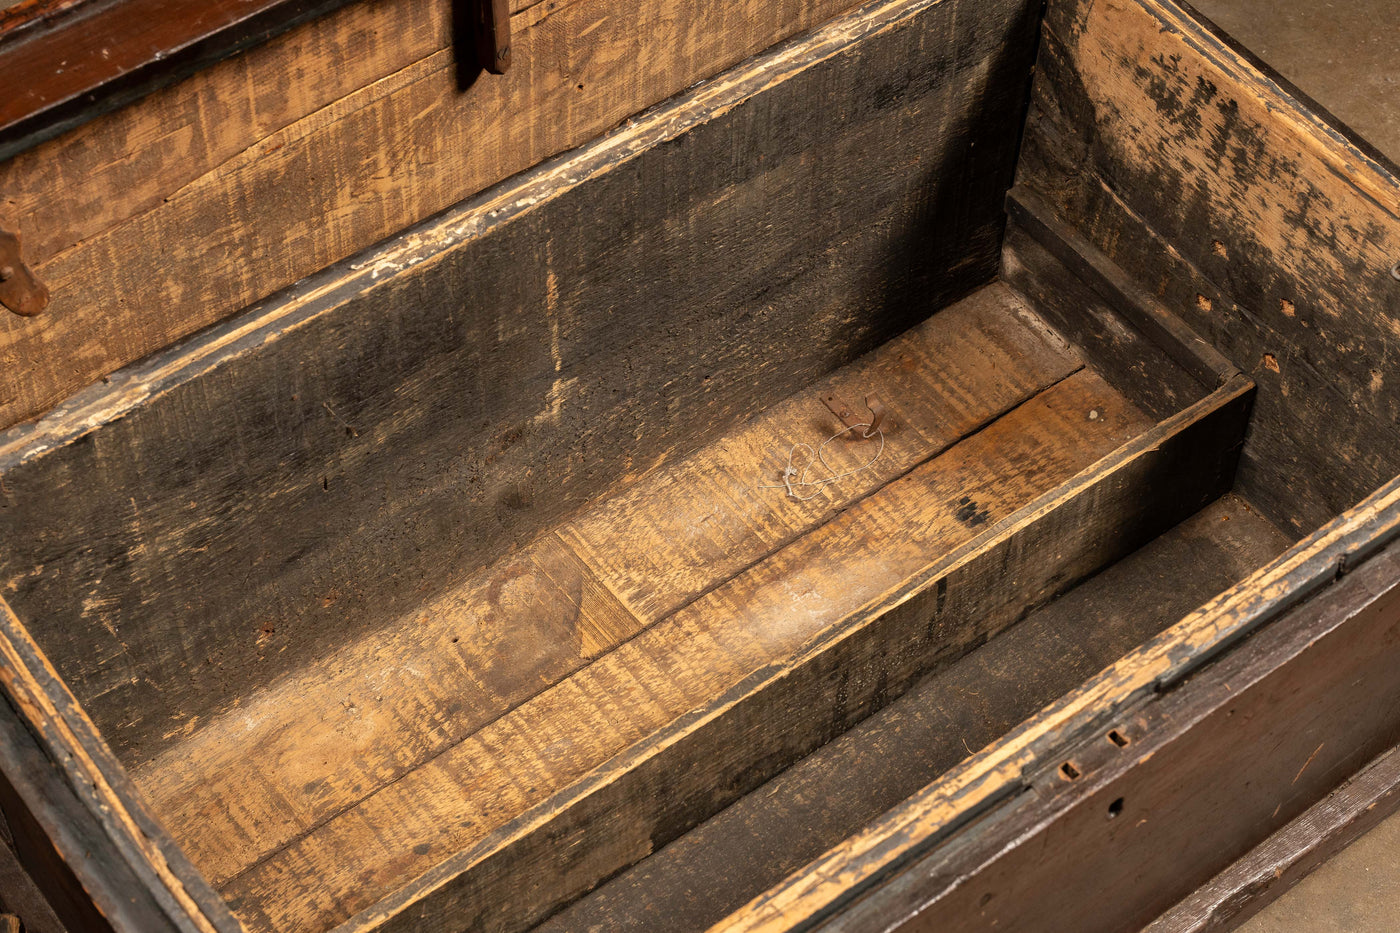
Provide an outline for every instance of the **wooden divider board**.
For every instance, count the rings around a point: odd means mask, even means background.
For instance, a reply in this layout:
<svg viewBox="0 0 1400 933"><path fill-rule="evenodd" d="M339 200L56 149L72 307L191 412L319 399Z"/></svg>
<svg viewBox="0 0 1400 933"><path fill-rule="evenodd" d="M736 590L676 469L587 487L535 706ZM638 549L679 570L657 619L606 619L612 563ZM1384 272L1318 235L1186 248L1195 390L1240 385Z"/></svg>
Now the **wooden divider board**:
<svg viewBox="0 0 1400 933"><path fill-rule="evenodd" d="M683 714L712 703L758 670L783 659L866 604L1034 500L1152 425L1097 376L1082 370L1032 399L635 638L367 799L231 878L200 860L242 920L255 930L328 929L454 853L472 846ZM799 724L755 723L754 753L766 759L801 740L787 733ZM579 845L598 849L584 858L605 862L616 846L631 848L630 862L645 854L647 834L610 837L591 834ZM704 784L722 787L746 769L724 767L731 752L716 755L704 772ZM519 891L509 905L481 904L507 921L522 907L545 908ZM965 631L943 633L949 645L968 640ZM701 775L691 774L682 784L692 787Z"/></svg>
<svg viewBox="0 0 1400 933"><path fill-rule="evenodd" d="M1079 369L1077 356L1002 285L981 290L912 331L762 414L690 458L658 469L641 482L369 639L356 642L274 686L137 768L135 776L196 863L220 882L427 761L651 624L663 619ZM890 408L883 439L833 444L828 456L840 469L851 469L880 453L872 468L820 489L805 503L758 484L776 484L792 443L819 444L841 427L819 401L827 393L858 399L877 392Z"/></svg>
<svg viewBox="0 0 1400 933"><path fill-rule="evenodd" d="M0 427L36 417L72 392L554 154L576 146L704 78L857 5L853 0L748 0L714 9L685 0L512 2L513 66L505 77L482 76L467 91L459 91L450 40L450 3L358 2L0 165L0 226L21 233L25 258L51 290L52 304L37 318L0 317Z"/></svg>

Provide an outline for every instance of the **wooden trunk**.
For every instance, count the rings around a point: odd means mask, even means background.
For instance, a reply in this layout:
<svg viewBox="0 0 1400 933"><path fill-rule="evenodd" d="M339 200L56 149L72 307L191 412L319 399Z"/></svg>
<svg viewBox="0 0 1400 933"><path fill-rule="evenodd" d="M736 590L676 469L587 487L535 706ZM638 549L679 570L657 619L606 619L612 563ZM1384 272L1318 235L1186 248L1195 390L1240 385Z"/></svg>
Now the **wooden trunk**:
<svg viewBox="0 0 1400 933"><path fill-rule="evenodd" d="M1387 362L1400 347L1400 188L1394 169L1181 5L1156 0L907 0L730 4L721 14L665 0L511 3L511 70L465 82L446 4L311 3L278 38L190 75L76 126L18 123L0 170L0 220L53 298L41 314L0 322L0 801L12 856L43 893L31 925L120 931L911 930L1132 931L1151 921L1400 741L1400 388Z"/></svg>

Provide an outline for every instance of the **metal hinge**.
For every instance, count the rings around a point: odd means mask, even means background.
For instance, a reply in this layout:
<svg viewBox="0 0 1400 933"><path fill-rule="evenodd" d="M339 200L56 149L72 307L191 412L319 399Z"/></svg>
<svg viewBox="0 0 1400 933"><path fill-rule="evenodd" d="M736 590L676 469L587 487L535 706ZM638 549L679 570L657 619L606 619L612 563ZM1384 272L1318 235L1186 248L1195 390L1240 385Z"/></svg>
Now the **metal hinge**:
<svg viewBox="0 0 1400 933"><path fill-rule="evenodd" d="M36 315L49 304L49 291L21 259L19 236L0 228L0 304L17 314L24 316Z"/></svg>

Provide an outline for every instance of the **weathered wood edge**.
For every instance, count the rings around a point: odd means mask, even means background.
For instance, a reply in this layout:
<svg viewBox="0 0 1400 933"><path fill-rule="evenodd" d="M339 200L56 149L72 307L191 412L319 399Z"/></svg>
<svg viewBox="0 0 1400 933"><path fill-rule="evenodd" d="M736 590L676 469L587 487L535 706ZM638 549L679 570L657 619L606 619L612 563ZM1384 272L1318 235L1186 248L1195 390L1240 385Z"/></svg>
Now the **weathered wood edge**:
<svg viewBox="0 0 1400 933"><path fill-rule="evenodd" d="M1099 250L1058 217L1052 205L1031 189L1019 184L1008 193L1006 201L1008 215L1031 235L1033 239L1064 264L1207 389L1215 389L1240 372L1238 367L1182 321Z"/></svg>
<svg viewBox="0 0 1400 933"><path fill-rule="evenodd" d="M1393 748L1379 756L1349 780L1146 927L1142 933L1225 933L1259 912L1332 857L1400 808L1400 748Z"/></svg>
<svg viewBox="0 0 1400 933"><path fill-rule="evenodd" d="M365 909L334 929L334 933L363 933L373 931L445 888L483 862L543 828L571 808L582 805L617 782L620 776L638 770L767 692L780 689L795 672L814 666L825 656L845 647L877 622L932 591L953 572L1036 525L1118 473L1151 460L1169 441L1233 407L1245 418L1254 387L1251 381L1239 375L1204 399L1159 424L1087 468L1055 490L1026 505L954 551L932 562L925 570L831 628L792 657L757 670L708 705L682 717L602 765L569 788L521 815L481 842L452 857L371 908ZM1000 796L1018 791L1020 787L998 787L992 797L979 801L977 813L993 805ZM1225 472L1233 473L1233 460Z"/></svg>
<svg viewBox="0 0 1400 933"><path fill-rule="evenodd" d="M462 243L480 238L528 214L551 197L580 186L707 122L717 119L760 93L824 62L868 38L894 28L945 0L878 0L811 33L788 41L716 78L639 115L637 119L587 145L547 161L367 251L336 264L256 304L249 309L143 361L119 370L107 379L78 392L34 423L16 425L0 434L0 473L72 442L169 391L258 348L416 267L433 265Z"/></svg>
<svg viewBox="0 0 1400 933"><path fill-rule="evenodd" d="M1113 714L1143 697L1169 688L1221 655L1239 640L1301 603L1400 536L1400 481L1399 477L1234 588L1228 590L999 741L975 755L865 831L842 844L711 929L750 933L810 929L914 858L925 853L1000 800L1029 787L1032 774L1060 760L1062 749L1097 731Z"/></svg>
<svg viewBox="0 0 1400 933"><path fill-rule="evenodd" d="M216 892L180 852L178 847L148 811L122 765L107 747L76 700L6 602L0 598L0 689L34 736L45 756L61 769L67 783L123 861L121 866L102 866L114 878L129 871L159 905L173 929L195 933L237 933L243 929ZM81 853L63 853L69 865L82 864ZM89 879L98 891L104 887L102 878Z"/></svg>
<svg viewBox="0 0 1400 933"><path fill-rule="evenodd" d="M0 48L0 70L33 73L36 62L64 62L68 66L57 71L72 73L85 65L92 73L91 80L74 83L57 98L22 109L18 104L0 127L0 161L10 157L260 43L333 10L353 0L263 0L259 3L228 4L213 24L208 23L211 3L190 3L192 11L184 14L191 23L189 30L173 30L159 48L139 42L138 61L106 48L82 61L68 65L74 47L82 48L81 36L94 34L116 39L133 22L180 20L180 13L169 11L169 2L104 4L80 10L53 27Z"/></svg>

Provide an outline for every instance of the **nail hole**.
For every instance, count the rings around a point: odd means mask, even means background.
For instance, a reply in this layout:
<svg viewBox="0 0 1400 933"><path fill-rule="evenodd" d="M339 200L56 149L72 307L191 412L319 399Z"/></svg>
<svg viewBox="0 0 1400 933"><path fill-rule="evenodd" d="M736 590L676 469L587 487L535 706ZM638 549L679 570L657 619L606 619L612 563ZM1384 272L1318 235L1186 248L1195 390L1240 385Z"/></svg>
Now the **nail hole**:
<svg viewBox="0 0 1400 933"><path fill-rule="evenodd" d="M1391 267L1391 276L1398 281L1400 281L1400 261L1398 261Z"/></svg>
<svg viewBox="0 0 1400 933"><path fill-rule="evenodd" d="M1129 740L1116 729L1108 732L1108 738L1112 743L1121 748L1125 747L1129 744Z"/></svg>
<svg viewBox="0 0 1400 933"><path fill-rule="evenodd" d="M1108 808L1108 819L1116 818L1123 810L1125 803L1124 798L1120 797L1113 801Z"/></svg>
<svg viewBox="0 0 1400 933"><path fill-rule="evenodd" d="M1063 777L1068 780L1076 780L1080 775L1080 771L1074 766L1072 762L1067 761L1061 765L1060 771Z"/></svg>

